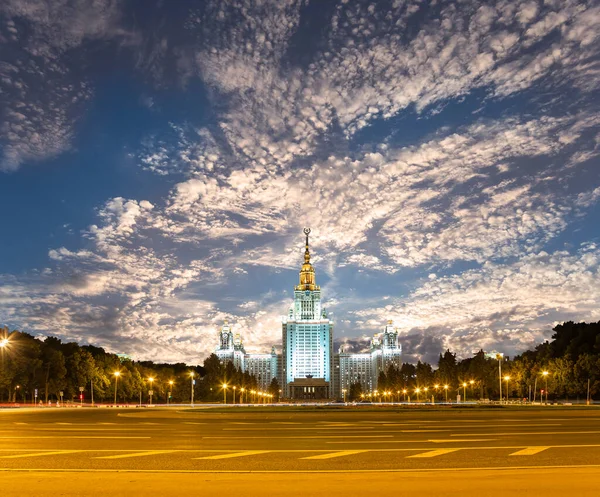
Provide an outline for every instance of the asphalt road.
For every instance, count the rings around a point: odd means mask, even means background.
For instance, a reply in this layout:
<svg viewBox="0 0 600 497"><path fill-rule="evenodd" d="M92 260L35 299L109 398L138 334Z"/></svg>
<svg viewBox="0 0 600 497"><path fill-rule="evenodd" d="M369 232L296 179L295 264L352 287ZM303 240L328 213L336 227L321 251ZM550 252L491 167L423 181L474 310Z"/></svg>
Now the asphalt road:
<svg viewBox="0 0 600 497"><path fill-rule="evenodd" d="M600 410L549 407L478 409L400 409L371 407L318 409L242 407L227 410L175 408L135 409L25 409L0 411L0 494L5 495L134 495L234 495L348 495L375 491L384 495L504 495L519 492L531 495L600 495Z"/></svg>

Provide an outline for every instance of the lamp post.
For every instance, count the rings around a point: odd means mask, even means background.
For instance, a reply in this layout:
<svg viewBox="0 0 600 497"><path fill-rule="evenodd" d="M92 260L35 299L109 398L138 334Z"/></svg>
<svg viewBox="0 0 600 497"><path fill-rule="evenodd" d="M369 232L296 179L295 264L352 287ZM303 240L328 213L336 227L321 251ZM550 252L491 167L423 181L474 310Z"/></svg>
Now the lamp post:
<svg viewBox="0 0 600 497"><path fill-rule="evenodd" d="M342 389L343 399L344 404L346 401L346 389Z"/></svg>
<svg viewBox="0 0 600 497"><path fill-rule="evenodd" d="M462 385L463 387L463 402L466 402L466 389L467 383L465 382L464 381Z"/></svg>
<svg viewBox="0 0 600 497"><path fill-rule="evenodd" d="M236 402L235 398L236 394L236 388L238 387L234 386L233 387L233 404L237 403Z"/></svg>
<svg viewBox="0 0 600 497"><path fill-rule="evenodd" d="M222 386L224 397L224 404L228 403L226 401L227 384L225 383L223 383Z"/></svg>
<svg viewBox="0 0 600 497"><path fill-rule="evenodd" d="M149 376L148 381L150 383L149 396L149 404L152 405L153 389L152 389L154 378Z"/></svg>
<svg viewBox="0 0 600 497"><path fill-rule="evenodd" d="M407 389L403 389L402 391L404 399L404 402L406 402Z"/></svg>
<svg viewBox="0 0 600 497"><path fill-rule="evenodd" d="M115 379L114 402L113 406L114 404L116 407L117 399L117 390L118 378L119 378L121 373L118 371L113 372Z"/></svg>
<svg viewBox="0 0 600 497"><path fill-rule="evenodd" d="M427 399L428 392L427 394L428 390L428 387L424 387L424 390L423 388L425 395L425 402L427 402L428 398Z"/></svg>
<svg viewBox="0 0 600 497"><path fill-rule="evenodd" d="M419 399L419 394L421 390L421 389L417 387L415 390L415 391L417 395L417 402L421 401Z"/></svg>
<svg viewBox="0 0 600 497"><path fill-rule="evenodd" d="M245 389L243 386L240 390L240 403L243 404L244 402L244 397Z"/></svg>
<svg viewBox="0 0 600 497"><path fill-rule="evenodd" d="M546 401L546 405L548 402L548 391L547 380L549 373L548 371L543 371L542 374L545 380L545 385Z"/></svg>
<svg viewBox="0 0 600 497"><path fill-rule="evenodd" d="M167 405L170 405L170 400L172 393L172 388L174 384L174 382L173 380L169 380L169 391L167 397Z"/></svg>
<svg viewBox="0 0 600 497"><path fill-rule="evenodd" d="M504 378L504 379L506 382L506 402L508 405L509 395L509 384L510 376L508 375L507 374Z"/></svg>
<svg viewBox="0 0 600 497"><path fill-rule="evenodd" d="M194 382L195 384L194 375L195 377L194 371L192 371L188 374L190 374L191 384L191 404L192 408L194 404Z"/></svg>
<svg viewBox="0 0 600 497"><path fill-rule="evenodd" d="M474 392L473 388L474 390L474 385L475 381L474 380L470 380L469 383L471 387L472 391L472 395L474 399L475 397Z"/></svg>
<svg viewBox="0 0 600 497"><path fill-rule="evenodd" d="M497 352L496 357L498 361L499 369L499 391L500 403L502 403L502 384L501 386L502 380L502 368L501 368L503 357L503 353L498 353Z"/></svg>
<svg viewBox="0 0 600 497"><path fill-rule="evenodd" d="M448 403L448 391L449 385L445 384L443 387L445 391L445 402Z"/></svg>

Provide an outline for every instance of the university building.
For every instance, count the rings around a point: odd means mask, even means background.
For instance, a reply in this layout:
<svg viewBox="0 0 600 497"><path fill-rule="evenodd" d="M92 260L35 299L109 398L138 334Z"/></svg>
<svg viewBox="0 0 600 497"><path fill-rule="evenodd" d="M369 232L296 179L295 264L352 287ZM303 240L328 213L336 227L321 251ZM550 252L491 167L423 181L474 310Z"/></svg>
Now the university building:
<svg viewBox="0 0 600 497"><path fill-rule="evenodd" d="M267 389L273 378L278 378L285 398L296 399L321 399L342 398L344 390L348 391L353 383L360 383L364 391L377 390L377 380L380 372L385 370L392 364L401 367L401 346L398 339L398 332L390 320L383 332L374 336L371 342L369 351L362 353L348 353L342 346L337 354L333 354L333 323L321 303L321 288L316 284L315 271L310 261L309 239L310 229L304 229L306 239L303 265L299 274L299 284L294 287L294 300L287 315L282 319L282 333L281 354L277 354L273 346L270 354L247 354L244 349L241 336L233 334L229 325L225 322L219 334L219 345L214 352L222 362L231 361L235 366L256 376L262 389Z"/></svg>

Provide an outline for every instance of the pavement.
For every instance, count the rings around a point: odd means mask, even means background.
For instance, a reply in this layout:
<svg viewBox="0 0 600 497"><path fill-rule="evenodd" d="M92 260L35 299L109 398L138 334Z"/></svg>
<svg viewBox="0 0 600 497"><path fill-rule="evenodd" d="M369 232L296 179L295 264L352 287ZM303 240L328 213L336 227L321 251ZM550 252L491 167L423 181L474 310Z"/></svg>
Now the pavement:
<svg viewBox="0 0 600 497"><path fill-rule="evenodd" d="M390 407L273 408L256 406L225 409L184 408L120 409L105 408L0 410L0 494L17 495L193 495L350 495L374 491L384 495L508 495L518 492L531 495L600 495L600 409L567 407L402 409Z"/></svg>

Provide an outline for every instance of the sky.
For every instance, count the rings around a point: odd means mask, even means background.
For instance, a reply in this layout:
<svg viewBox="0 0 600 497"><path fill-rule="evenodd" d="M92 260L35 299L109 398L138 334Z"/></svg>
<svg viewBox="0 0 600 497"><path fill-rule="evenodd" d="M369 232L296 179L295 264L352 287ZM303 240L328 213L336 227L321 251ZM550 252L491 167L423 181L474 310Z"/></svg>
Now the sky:
<svg viewBox="0 0 600 497"><path fill-rule="evenodd" d="M312 259L326 307L335 323L335 342L358 352L391 318L399 330L406 361L433 360L448 347L464 358L481 349L515 355L549 338L557 322L600 320L600 6L595 1L567 0L430 0L233 0L229 1L5 0L0 3L0 323L36 335L51 335L146 360L199 363L216 347L218 330L226 318L251 352L268 351L281 340L281 316L287 314L302 261L303 227L310 227Z"/></svg>

